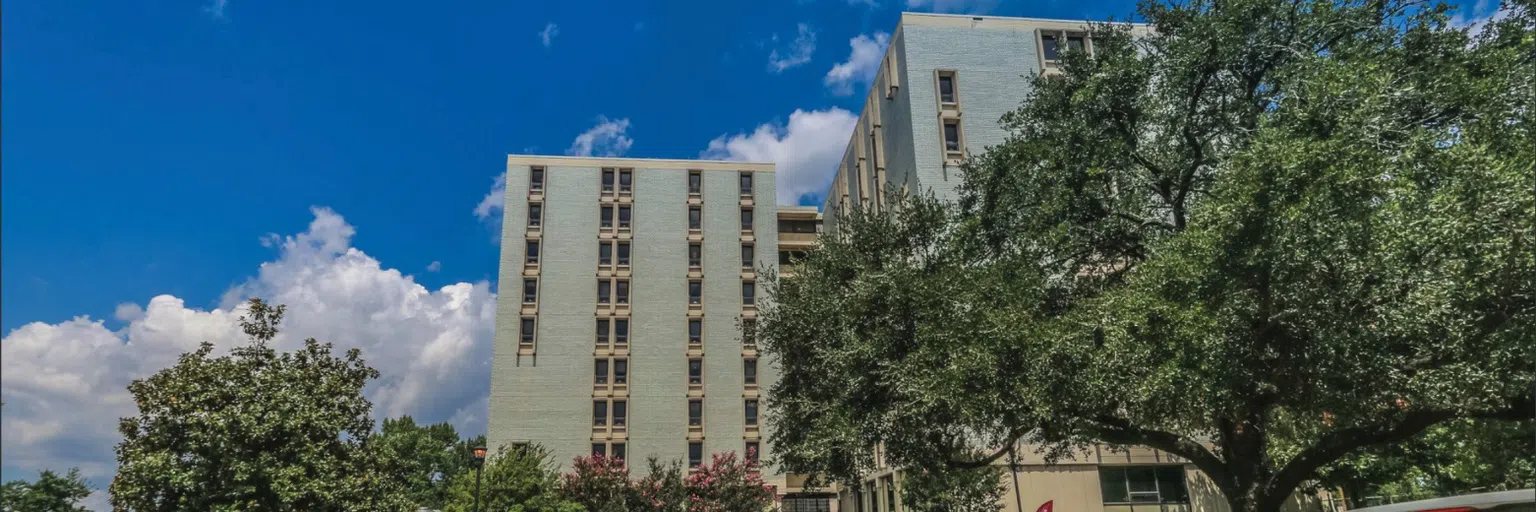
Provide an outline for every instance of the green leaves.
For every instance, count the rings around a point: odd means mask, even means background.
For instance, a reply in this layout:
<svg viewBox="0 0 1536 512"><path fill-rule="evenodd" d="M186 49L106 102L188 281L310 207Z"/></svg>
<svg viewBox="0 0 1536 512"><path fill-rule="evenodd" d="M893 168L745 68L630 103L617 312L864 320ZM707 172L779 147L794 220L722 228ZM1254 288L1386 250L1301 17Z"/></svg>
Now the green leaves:
<svg viewBox="0 0 1536 512"><path fill-rule="evenodd" d="M78 469L73 468L61 476L49 470L42 470L36 481L15 480L4 483L0 490L0 512L84 512L88 510L78 504L89 496L92 491L80 476Z"/></svg>

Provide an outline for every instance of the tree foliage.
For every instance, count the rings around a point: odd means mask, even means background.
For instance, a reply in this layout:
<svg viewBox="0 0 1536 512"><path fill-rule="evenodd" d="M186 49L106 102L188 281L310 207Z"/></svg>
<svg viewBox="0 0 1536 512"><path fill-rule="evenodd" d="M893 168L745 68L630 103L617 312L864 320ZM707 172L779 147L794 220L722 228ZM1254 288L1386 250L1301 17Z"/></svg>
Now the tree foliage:
<svg viewBox="0 0 1536 512"><path fill-rule="evenodd" d="M565 499L560 493L559 476L546 449L536 445L512 449L500 447L484 461L483 473L477 482L477 473L472 470L458 474L450 481L448 497L442 510L446 512L473 512L476 501L476 491L478 485L480 510L490 512L580 512L584 510L580 504Z"/></svg>
<svg viewBox="0 0 1536 512"><path fill-rule="evenodd" d="M632 481L625 460L600 456L578 457L573 461L572 471L561 476L561 493L567 499L580 504L589 512L749 512L766 510L773 502L774 490L762 480L757 462L739 457L732 453L720 453L685 476L680 461L662 464L655 458L648 459L649 474L641 480Z"/></svg>
<svg viewBox="0 0 1536 512"><path fill-rule="evenodd" d="M1536 136L1533 132L1533 21L1527 0L1505 3L1505 15L1476 34L1449 26L1445 8L1409 0L1193 0L1140 6L1150 30L1109 23L1092 26L1093 53L1066 51L1060 75L1033 77L1030 98L1001 120L1009 138L966 162L958 206L923 197L893 197L889 212L847 211L793 276L779 280L759 323L762 347L781 361L782 375L770 394L774 442L785 470L851 480L872 466L871 445L883 444L888 462L932 473L985 466L1028 440L1054 456L1086 443L1149 446L1185 457L1212 479L1235 511L1272 511L1325 466L1366 447L1405 442L1427 429L1461 418L1503 420L1531 418L1536 329L1536 259L1532 239L1536 205Z"/></svg>
<svg viewBox="0 0 1536 512"><path fill-rule="evenodd" d="M42 470L36 481L15 480L4 483L0 488L0 512L84 512L88 510L78 504L93 492L80 475L78 469L72 469L63 475L57 474L50 470Z"/></svg>
<svg viewBox="0 0 1536 512"><path fill-rule="evenodd" d="M1531 459L1536 450L1536 421L1505 422L1460 419L1431 427L1418 437L1399 444L1373 446L1344 458L1322 469L1318 483L1321 488L1341 488L1353 508L1378 504L1390 497L1392 501L1464 494L1474 491L1524 489L1536 485L1536 462Z"/></svg>
<svg viewBox="0 0 1536 512"><path fill-rule="evenodd" d="M402 479L407 497L415 506L435 510L442 508L447 496L449 483L461 474L472 472L476 462L472 455L472 448L484 445L484 435L462 439L452 425L445 423L418 425L410 415L394 419L386 419L373 439L376 446L396 463L395 471Z"/></svg>
<svg viewBox="0 0 1536 512"><path fill-rule="evenodd" d="M904 473L901 486L903 510L915 512L996 512L1001 510L1005 489L1000 480L1001 467L989 466L980 468L946 471L926 471L918 469Z"/></svg>
<svg viewBox="0 0 1536 512"><path fill-rule="evenodd" d="M234 348L229 356L212 357L213 345L205 343L196 351L182 355L175 366L128 385L138 407L138 416L121 419L122 442L117 446L118 472L109 489L112 508L123 511L352 510L400 510L408 507L384 457L368 442L371 436L370 403L361 395L364 385L379 374L365 364L356 348L339 357L331 354L331 345L308 339L298 351L280 353L266 344L276 335L285 308L253 299L241 323L252 343Z"/></svg>

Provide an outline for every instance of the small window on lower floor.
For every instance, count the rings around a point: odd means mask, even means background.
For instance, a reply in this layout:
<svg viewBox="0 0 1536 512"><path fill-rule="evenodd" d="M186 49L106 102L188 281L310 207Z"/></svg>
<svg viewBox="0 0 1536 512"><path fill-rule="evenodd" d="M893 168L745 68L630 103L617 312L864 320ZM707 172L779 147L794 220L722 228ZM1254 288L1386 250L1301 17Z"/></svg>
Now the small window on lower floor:
<svg viewBox="0 0 1536 512"><path fill-rule="evenodd" d="M688 463L690 468L697 468L702 464L703 450L702 442L698 441L690 441L688 447Z"/></svg>
<svg viewBox="0 0 1536 512"><path fill-rule="evenodd" d="M964 152L960 120L956 119L946 119L943 124L943 128L944 148L946 155L953 156L962 154Z"/></svg>
<svg viewBox="0 0 1536 512"><path fill-rule="evenodd" d="M611 444L610 457L617 459L624 459L626 456L626 447L625 443L617 442Z"/></svg>
<svg viewBox="0 0 1536 512"><path fill-rule="evenodd" d="M605 426L607 423L607 402L602 400L593 401L593 426Z"/></svg>
<svg viewBox="0 0 1536 512"><path fill-rule="evenodd" d="M689 400L688 407L688 420L690 426L702 426L702 400L695 399Z"/></svg>
<svg viewBox="0 0 1536 512"><path fill-rule="evenodd" d="M606 445L602 443L591 443L591 457L602 457L606 456Z"/></svg>
<svg viewBox="0 0 1536 512"><path fill-rule="evenodd" d="M618 318L614 320L614 327L615 343L619 345L626 345L629 339L629 320L626 318Z"/></svg>
<svg viewBox="0 0 1536 512"><path fill-rule="evenodd" d="M612 404L612 408L613 426L618 427L622 427L626 425L627 421L627 402L623 400L615 400Z"/></svg>
<svg viewBox="0 0 1536 512"><path fill-rule="evenodd" d="M745 452L747 460L755 463L759 461L760 451L760 445L758 441L747 441L745 444Z"/></svg>
<svg viewBox="0 0 1536 512"><path fill-rule="evenodd" d="M619 385L627 384L627 359L615 359L613 363L613 380L614 384Z"/></svg>
<svg viewBox="0 0 1536 512"><path fill-rule="evenodd" d="M520 326L520 343L524 345L533 345L535 338L535 319L531 317L526 317L521 319Z"/></svg>
<svg viewBox="0 0 1536 512"><path fill-rule="evenodd" d="M757 385L757 359L750 359L743 359L743 375L744 383L748 385Z"/></svg>
<svg viewBox="0 0 1536 512"><path fill-rule="evenodd" d="M1175 465L1166 466L1101 466L1099 472L1103 502L1109 504L1146 503L1150 504L1165 503L1181 504L1190 502L1183 467Z"/></svg>

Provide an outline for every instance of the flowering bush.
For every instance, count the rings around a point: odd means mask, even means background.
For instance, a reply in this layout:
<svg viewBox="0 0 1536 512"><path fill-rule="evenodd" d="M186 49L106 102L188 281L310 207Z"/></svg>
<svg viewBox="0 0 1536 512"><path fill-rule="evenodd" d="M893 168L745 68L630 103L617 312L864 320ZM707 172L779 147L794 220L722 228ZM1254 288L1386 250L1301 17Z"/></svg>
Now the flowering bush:
<svg viewBox="0 0 1536 512"><path fill-rule="evenodd" d="M773 487L762 480L758 464L750 457L740 460L734 452L714 454L710 463L702 465L686 479L688 512L747 512L764 510L771 504L775 494Z"/></svg>
<svg viewBox="0 0 1536 512"><path fill-rule="evenodd" d="M663 464L652 458L648 460L650 473L641 480L631 481L624 460L597 456L575 458L571 471L561 476L561 494L567 500L581 504L590 512L756 512L766 510L775 496L774 488L763 481L757 463L749 458L743 460L733 453L715 454L711 460L686 476L679 461Z"/></svg>

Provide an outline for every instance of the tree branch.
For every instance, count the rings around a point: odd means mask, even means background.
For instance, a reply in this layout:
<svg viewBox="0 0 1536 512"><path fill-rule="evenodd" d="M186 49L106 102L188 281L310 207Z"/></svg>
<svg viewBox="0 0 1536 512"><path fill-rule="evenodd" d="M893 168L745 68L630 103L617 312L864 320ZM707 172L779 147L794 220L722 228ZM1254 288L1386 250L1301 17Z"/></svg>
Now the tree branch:
<svg viewBox="0 0 1536 512"><path fill-rule="evenodd" d="M1103 441L1115 444L1146 446L1174 454L1189 460L1222 488L1230 487L1232 479L1231 474L1223 461L1202 444L1175 434L1134 426L1127 419L1111 416L1099 416L1090 420L1100 426L1094 430L1094 436Z"/></svg>
<svg viewBox="0 0 1536 512"><path fill-rule="evenodd" d="M947 466L952 469L975 469L989 466L994 462L1013 451L1014 447L1024 434L1016 431L1010 435L1006 442L1004 447L985 457L974 460L960 460L952 459L946 462Z"/></svg>

